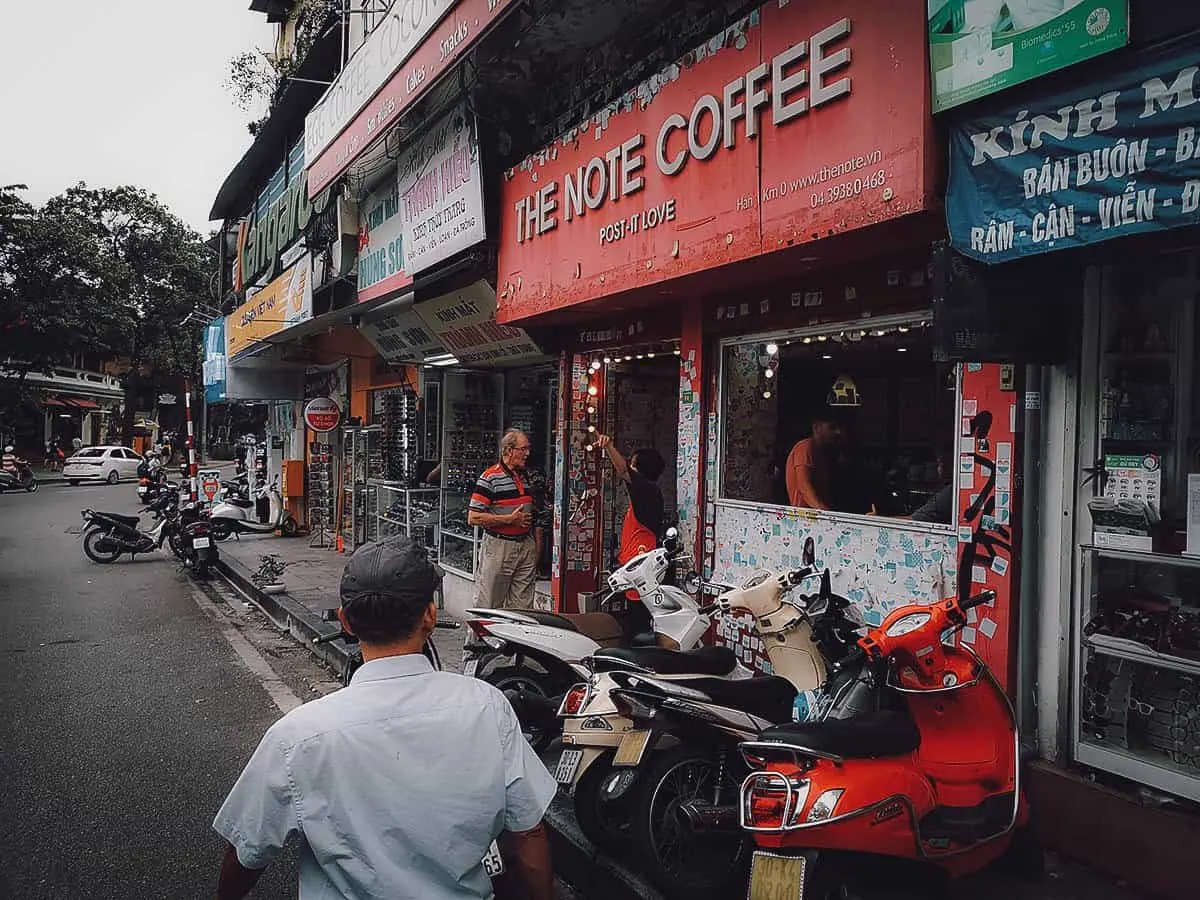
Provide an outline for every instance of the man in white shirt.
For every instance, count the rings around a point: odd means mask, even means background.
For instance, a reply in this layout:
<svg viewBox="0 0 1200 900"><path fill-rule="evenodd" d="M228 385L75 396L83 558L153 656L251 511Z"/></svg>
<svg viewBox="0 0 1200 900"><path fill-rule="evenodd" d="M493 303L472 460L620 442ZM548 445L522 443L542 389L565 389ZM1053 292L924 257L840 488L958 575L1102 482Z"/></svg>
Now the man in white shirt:
<svg viewBox="0 0 1200 900"><path fill-rule="evenodd" d="M270 727L214 821L214 827L229 843L221 870L218 898L228 900L245 897L288 838L299 839L299 900L401 900L487 900L493 893L481 860L498 837L505 862L531 900L551 900L554 882L542 819L557 784L524 739L512 707L501 692L479 680L434 670L420 650L437 623L433 595L442 575L420 546L398 536L360 547L349 560L340 585L342 627L360 638L364 662L345 689L294 709Z"/></svg>

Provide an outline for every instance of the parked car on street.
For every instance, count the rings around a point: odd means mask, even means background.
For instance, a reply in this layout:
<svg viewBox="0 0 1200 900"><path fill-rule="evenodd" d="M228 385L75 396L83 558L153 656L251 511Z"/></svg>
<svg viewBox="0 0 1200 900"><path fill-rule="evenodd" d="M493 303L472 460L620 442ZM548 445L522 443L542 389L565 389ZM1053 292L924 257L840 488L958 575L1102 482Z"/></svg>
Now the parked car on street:
<svg viewBox="0 0 1200 900"><path fill-rule="evenodd" d="M83 447L66 460L63 469L63 476L73 486L83 481L105 481L110 484L115 484L124 479L132 479L137 477L137 469L142 460L141 456L129 448L113 445Z"/></svg>

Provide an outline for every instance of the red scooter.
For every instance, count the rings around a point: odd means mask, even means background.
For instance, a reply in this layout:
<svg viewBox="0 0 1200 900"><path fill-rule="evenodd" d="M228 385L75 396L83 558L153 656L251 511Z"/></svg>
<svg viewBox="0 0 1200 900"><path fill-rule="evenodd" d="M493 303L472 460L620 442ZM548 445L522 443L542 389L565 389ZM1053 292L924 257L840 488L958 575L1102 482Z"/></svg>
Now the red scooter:
<svg viewBox="0 0 1200 900"><path fill-rule="evenodd" d="M1012 848L1031 869L1041 854L1025 828L1029 811L1020 787L1018 735L1012 703L985 664L968 646L943 644L945 634L968 625L968 610L993 602L996 593L988 590L962 603L953 598L934 605L911 605L894 610L880 626L871 629L840 667L846 684L875 691L872 711L838 719L839 699L823 722L781 725L764 731L757 740L739 745L753 773L742 782L740 812L742 826L753 833L758 849L753 858L748 900L870 898L872 880L883 874L890 898L923 883L922 897L939 883L980 870Z"/></svg>

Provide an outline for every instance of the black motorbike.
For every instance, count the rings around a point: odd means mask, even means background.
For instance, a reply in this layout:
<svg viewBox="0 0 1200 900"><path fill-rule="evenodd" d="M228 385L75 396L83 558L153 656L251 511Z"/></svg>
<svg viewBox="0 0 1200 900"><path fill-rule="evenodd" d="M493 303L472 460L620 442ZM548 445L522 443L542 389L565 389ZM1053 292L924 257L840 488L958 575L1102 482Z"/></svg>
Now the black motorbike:
<svg viewBox="0 0 1200 900"><path fill-rule="evenodd" d="M211 569L219 560L219 553L213 537L211 523L198 504L193 502L186 502L179 508L179 533L177 542L172 543L172 549L194 576L202 579L207 577Z"/></svg>
<svg viewBox="0 0 1200 900"><path fill-rule="evenodd" d="M171 504L168 498L162 498L151 508L158 519L157 525L149 531L142 531L139 517L87 509L80 512L83 520L82 547L84 554L94 562L105 564L116 562L123 554L128 553L132 559L137 553L148 553L161 547L170 540L178 541L179 517L177 508ZM176 545L172 542L171 549L178 555Z"/></svg>
<svg viewBox="0 0 1200 900"><path fill-rule="evenodd" d="M16 472L0 468L0 492L19 489L31 493L38 490L39 483L31 467L26 462L16 462Z"/></svg>

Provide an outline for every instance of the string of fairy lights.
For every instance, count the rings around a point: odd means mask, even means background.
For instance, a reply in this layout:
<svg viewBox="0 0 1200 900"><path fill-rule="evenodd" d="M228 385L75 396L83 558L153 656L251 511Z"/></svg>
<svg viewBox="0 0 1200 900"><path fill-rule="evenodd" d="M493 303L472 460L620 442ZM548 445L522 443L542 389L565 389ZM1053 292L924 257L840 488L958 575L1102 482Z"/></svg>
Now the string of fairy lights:
<svg viewBox="0 0 1200 900"><path fill-rule="evenodd" d="M623 365L682 355L677 342L661 342L631 347L601 351L590 360L587 367L587 403L583 426L588 437L585 450L590 453L596 449L594 437L600 426L600 393L609 372Z"/></svg>
<svg viewBox="0 0 1200 900"><path fill-rule="evenodd" d="M914 322L880 327L844 329L782 340L782 347L793 344L814 345L827 345L821 352L821 359L828 361L833 359L831 344L842 346L857 344L867 339L903 335L928 329L932 325L928 319ZM777 389L780 363L780 340L773 340L758 345L759 387L763 399L770 400ZM901 353L908 352L910 348L899 344L894 350Z"/></svg>

